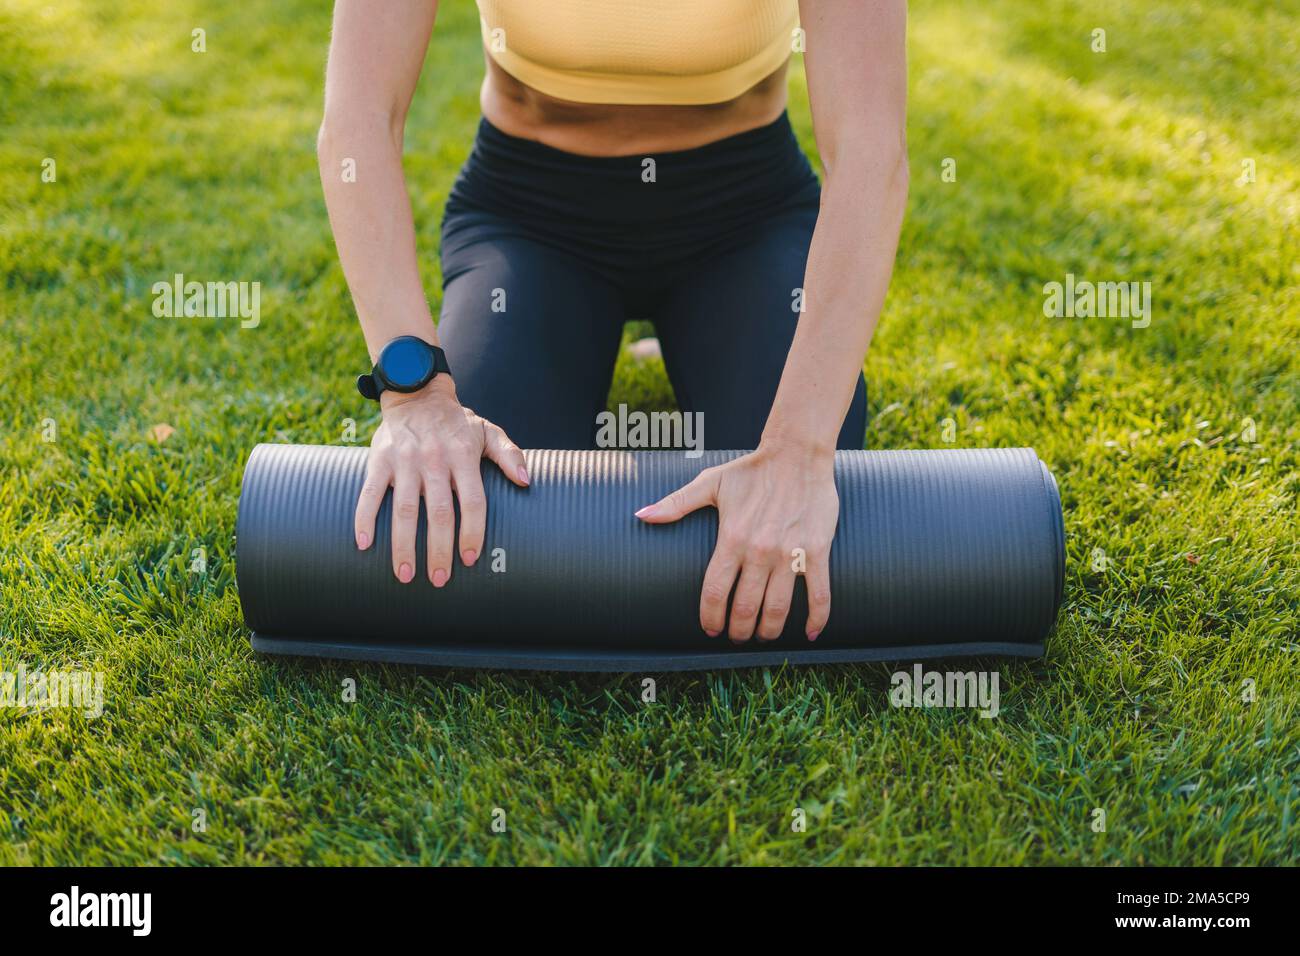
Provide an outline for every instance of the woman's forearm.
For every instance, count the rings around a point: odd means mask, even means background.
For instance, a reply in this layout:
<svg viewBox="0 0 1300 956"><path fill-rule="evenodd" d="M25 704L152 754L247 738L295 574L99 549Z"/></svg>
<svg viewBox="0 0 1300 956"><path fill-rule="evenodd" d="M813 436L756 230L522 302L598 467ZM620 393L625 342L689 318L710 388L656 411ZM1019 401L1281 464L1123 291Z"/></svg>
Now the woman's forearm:
<svg viewBox="0 0 1300 956"><path fill-rule="evenodd" d="M830 456L852 398L890 281L908 189L908 170L905 152L902 148L877 150L884 155L876 162L839 167L828 175L806 267L802 312L762 440L764 447L795 447L815 456Z"/></svg>
<svg viewBox="0 0 1300 956"><path fill-rule="evenodd" d="M834 0L799 0L801 26L806 32L805 64L814 131L825 175L820 213L811 243L805 274L804 307L761 442L766 447L789 447L829 460L851 400L890 281L907 194L908 174L906 143L906 5L904 0L863 0L851 4Z"/></svg>
<svg viewBox="0 0 1300 956"><path fill-rule="evenodd" d="M403 133L407 111L416 87L435 20L437 0L387 0L379 5L366 0L336 0L325 88L325 111L318 138L318 162L330 221L339 257L373 362L386 343L401 335L414 335L436 344L434 325L419 274L413 218L402 167Z"/></svg>
<svg viewBox="0 0 1300 956"><path fill-rule="evenodd" d="M437 345L435 328L419 274L413 219L401 163L401 129L392 129L386 116L332 116L327 115L318 138L319 167L330 221L340 260L373 362L385 344L400 335L415 335ZM355 178L344 173L355 168Z"/></svg>

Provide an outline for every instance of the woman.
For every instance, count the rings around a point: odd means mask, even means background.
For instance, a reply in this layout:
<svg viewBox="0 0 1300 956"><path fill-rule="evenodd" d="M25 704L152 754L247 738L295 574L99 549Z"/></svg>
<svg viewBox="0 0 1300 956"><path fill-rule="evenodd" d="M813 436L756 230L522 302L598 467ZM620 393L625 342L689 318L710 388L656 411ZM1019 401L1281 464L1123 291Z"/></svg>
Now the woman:
<svg viewBox="0 0 1300 956"><path fill-rule="evenodd" d="M904 0L479 0L486 64L477 141L449 197L442 229L443 303L435 327L418 274L415 231L401 163L404 122L434 24L436 0L337 0L318 148L322 181L339 255L376 370L358 385L383 405L354 522L357 547L369 548L381 500L393 487L392 564L399 581L416 576L416 523L422 496L429 519L425 565L433 587L445 587L453 574L453 544L467 567L482 553L486 506L478 462L486 456L520 487L529 481L520 447L591 447L626 319L653 319L681 410L702 413L708 447L754 449L637 512L642 522L669 523L707 505L718 508L719 539L700 592L700 626L711 637L770 640L782 634L795 584L794 548L805 551L809 609L804 633L815 641L830 614L829 554L839 512L832 467L836 447L861 447L866 422L862 364L889 282L906 197ZM810 104L826 183L820 188L785 118L786 70L791 49L804 49ZM453 494L462 515L456 543Z"/></svg>

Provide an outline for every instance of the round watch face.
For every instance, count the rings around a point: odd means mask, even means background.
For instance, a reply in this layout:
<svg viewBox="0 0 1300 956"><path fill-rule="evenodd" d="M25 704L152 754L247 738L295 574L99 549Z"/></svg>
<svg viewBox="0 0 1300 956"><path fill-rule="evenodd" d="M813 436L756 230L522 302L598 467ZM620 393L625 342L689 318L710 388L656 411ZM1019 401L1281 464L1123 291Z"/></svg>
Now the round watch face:
<svg viewBox="0 0 1300 956"><path fill-rule="evenodd" d="M384 378L392 389L399 391L414 390L425 384L431 376L433 369L433 355L430 346L421 340L413 337L401 337L394 340L384 348L378 364Z"/></svg>

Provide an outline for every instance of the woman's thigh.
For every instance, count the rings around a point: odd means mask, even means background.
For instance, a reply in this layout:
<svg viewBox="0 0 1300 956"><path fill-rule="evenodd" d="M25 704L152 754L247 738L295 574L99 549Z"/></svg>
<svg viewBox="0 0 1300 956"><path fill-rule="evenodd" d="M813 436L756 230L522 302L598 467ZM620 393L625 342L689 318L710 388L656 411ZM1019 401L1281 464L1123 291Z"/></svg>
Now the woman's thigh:
<svg viewBox="0 0 1300 956"><path fill-rule="evenodd" d="M758 229L753 239L738 248L702 263L677 280L654 319L669 376L682 410L702 413L704 445L716 449L751 449L757 447L796 330L807 255L817 211L812 209L782 216ZM838 437L837 448L862 449L866 423L865 382L860 374L852 402Z"/></svg>
<svg viewBox="0 0 1300 956"><path fill-rule="evenodd" d="M500 427L520 446L540 448L593 448L597 415L605 406L624 319L615 288L568 255L526 238L495 236L443 244L444 295L438 328L461 402Z"/></svg>

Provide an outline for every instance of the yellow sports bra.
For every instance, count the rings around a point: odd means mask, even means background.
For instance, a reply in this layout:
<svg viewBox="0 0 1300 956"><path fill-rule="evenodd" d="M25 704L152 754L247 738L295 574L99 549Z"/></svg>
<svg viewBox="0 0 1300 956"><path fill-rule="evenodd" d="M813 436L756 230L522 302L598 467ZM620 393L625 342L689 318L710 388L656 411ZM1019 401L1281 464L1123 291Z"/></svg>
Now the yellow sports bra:
<svg viewBox="0 0 1300 956"><path fill-rule="evenodd" d="M791 53L798 20L797 0L477 0L485 48L500 67L526 85L555 98L586 103L683 105L717 103L736 98L781 66Z"/></svg>

